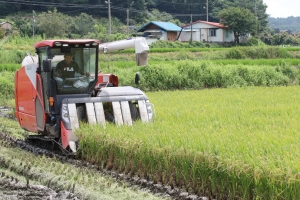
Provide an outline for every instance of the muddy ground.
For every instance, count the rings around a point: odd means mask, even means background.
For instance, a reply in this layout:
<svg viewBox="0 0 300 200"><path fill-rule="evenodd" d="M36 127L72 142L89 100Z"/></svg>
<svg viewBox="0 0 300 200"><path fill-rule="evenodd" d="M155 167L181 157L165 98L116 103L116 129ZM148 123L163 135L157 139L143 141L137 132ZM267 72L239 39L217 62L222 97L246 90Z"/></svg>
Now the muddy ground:
<svg viewBox="0 0 300 200"><path fill-rule="evenodd" d="M0 199L7 200L61 200L63 199L68 200L75 200L79 199L74 194L67 191L61 191L57 193L50 188L40 185L31 185L29 182L25 183L19 182L18 179L12 176L6 176L4 172L1 172L0 183Z"/></svg>

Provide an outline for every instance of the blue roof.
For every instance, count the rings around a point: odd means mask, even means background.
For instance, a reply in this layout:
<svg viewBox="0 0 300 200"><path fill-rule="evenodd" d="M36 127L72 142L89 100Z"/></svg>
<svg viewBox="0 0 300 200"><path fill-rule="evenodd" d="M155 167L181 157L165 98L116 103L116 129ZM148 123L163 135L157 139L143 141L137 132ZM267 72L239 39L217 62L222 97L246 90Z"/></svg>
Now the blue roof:
<svg viewBox="0 0 300 200"><path fill-rule="evenodd" d="M148 27L153 24L157 26L166 31L181 31L181 27L178 26L170 22L163 22L155 21L151 21L145 24L136 31L139 32L144 32L147 28Z"/></svg>

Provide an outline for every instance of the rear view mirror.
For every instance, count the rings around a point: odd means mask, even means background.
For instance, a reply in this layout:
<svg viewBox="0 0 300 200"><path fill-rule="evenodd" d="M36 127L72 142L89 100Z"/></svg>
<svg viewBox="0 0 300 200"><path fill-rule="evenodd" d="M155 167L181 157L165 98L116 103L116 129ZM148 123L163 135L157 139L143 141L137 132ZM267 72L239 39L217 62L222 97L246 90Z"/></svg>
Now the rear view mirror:
<svg viewBox="0 0 300 200"><path fill-rule="evenodd" d="M51 60L43 60L42 65L43 71L46 72L51 72Z"/></svg>
<svg viewBox="0 0 300 200"><path fill-rule="evenodd" d="M138 86L140 79L140 73L138 71L135 76L135 84L137 84Z"/></svg>

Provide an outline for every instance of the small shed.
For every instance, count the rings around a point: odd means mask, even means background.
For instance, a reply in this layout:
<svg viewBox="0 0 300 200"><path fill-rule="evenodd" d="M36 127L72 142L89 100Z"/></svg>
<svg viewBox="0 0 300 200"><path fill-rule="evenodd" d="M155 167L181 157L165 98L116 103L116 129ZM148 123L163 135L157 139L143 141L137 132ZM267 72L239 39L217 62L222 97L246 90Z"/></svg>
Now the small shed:
<svg viewBox="0 0 300 200"><path fill-rule="evenodd" d="M147 41L148 44L150 44L158 40L173 41L174 41L178 38L177 37L178 32L182 29L180 27L170 22L151 21L145 24L136 31L139 32L143 32L143 37L145 37Z"/></svg>
<svg viewBox="0 0 300 200"><path fill-rule="evenodd" d="M6 30L10 30L11 32L12 28L12 24L8 22L0 22L0 28L2 28Z"/></svg>

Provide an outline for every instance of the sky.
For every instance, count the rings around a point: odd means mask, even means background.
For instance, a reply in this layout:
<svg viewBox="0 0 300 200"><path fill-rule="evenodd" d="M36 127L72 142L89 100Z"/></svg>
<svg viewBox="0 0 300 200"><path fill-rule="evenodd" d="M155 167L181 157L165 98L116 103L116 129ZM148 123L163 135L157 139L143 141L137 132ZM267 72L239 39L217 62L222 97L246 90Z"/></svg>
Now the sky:
<svg viewBox="0 0 300 200"><path fill-rule="evenodd" d="M286 18L290 16L299 17L300 15L300 0L263 0L263 1L268 7L266 13L270 15L270 17L273 17L278 18L276 17Z"/></svg>

